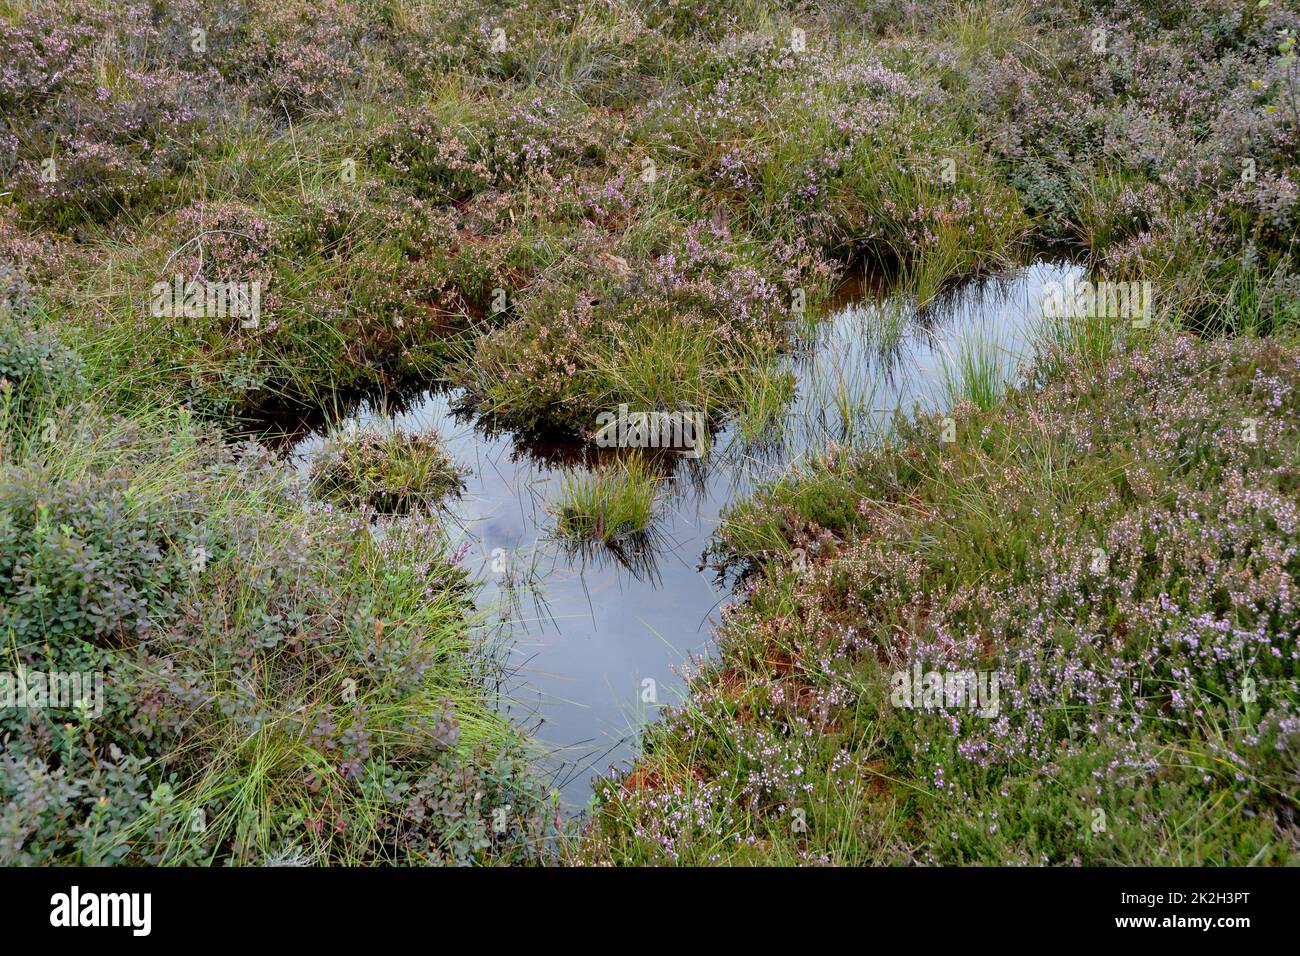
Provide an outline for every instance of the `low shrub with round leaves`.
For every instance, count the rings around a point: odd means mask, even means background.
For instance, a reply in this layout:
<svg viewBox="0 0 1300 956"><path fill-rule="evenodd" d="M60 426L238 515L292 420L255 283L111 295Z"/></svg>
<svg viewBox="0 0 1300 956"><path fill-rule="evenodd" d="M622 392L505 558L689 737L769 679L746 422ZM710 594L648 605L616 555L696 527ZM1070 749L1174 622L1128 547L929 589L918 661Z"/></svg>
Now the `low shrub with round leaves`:
<svg viewBox="0 0 1300 956"><path fill-rule="evenodd" d="M0 708L0 864L251 863L288 859L318 863L459 863L537 858L543 830L554 825L546 794L524 761L524 738L497 714L487 688L496 666L474 637L464 574L449 563L438 526L427 515L402 518L357 514L309 503L293 475L257 445L223 443L179 414L142 422L102 416L86 405L62 416L56 442L13 442L0 470L0 655L10 670L100 674L104 693L99 713L54 706ZM496 808L509 808L506 826L497 826Z"/></svg>

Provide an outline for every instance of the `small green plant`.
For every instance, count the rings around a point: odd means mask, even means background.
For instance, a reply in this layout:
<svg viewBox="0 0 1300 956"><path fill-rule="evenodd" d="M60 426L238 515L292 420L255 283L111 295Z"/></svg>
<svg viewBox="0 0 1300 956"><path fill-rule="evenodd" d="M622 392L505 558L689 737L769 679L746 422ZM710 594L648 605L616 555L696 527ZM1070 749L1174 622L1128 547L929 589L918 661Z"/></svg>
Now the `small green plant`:
<svg viewBox="0 0 1300 956"><path fill-rule="evenodd" d="M614 543L647 530L653 516L656 480L643 456L629 455L610 465L602 465L591 471L570 471L563 478L560 502L556 505L557 531L563 536L575 541L598 541Z"/></svg>
<svg viewBox="0 0 1300 956"><path fill-rule="evenodd" d="M1054 368L1066 363L1077 362L1090 362L1098 366L1102 365L1123 346L1127 336L1128 319L1092 314L1080 315L1071 311L1045 320L1039 329L1036 344L1039 359L1046 368Z"/></svg>
<svg viewBox="0 0 1300 956"><path fill-rule="evenodd" d="M980 335L973 335L958 343L955 350L943 345L949 361L944 365L944 391L949 406L954 406L967 399L983 411L991 410L1005 389L1008 377L1007 358L999 342Z"/></svg>
<svg viewBox="0 0 1300 956"><path fill-rule="evenodd" d="M774 362L761 367L750 376L750 385L738 417L738 426L742 438L746 444L759 444L779 438L783 413L795 395L795 378L789 370L780 367Z"/></svg>
<svg viewBox="0 0 1300 956"><path fill-rule="evenodd" d="M340 429L330 434L322 452L313 464L311 474L312 489L317 496L351 507L366 507L382 513L403 514L413 510L434 508L449 494L460 492L463 486L461 473L435 435L403 433L395 430L354 430Z"/></svg>

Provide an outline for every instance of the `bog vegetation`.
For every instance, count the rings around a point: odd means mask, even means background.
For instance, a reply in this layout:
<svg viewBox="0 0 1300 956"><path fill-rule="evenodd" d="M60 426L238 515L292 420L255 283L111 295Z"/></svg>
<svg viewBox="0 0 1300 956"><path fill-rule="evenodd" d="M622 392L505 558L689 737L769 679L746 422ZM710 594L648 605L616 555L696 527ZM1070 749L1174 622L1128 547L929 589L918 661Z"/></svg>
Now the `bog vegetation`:
<svg viewBox="0 0 1300 956"><path fill-rule="evenodd" d="M1294 862L1298 849L1297 578L1300 87L1294 10L1279 2L784 0L534 0L0 1L0 672L104 672L106 715L0 708L0 863L617 862ZM461 387L482 420L505 428L587 435L604 409L698 411L758 439L791 394L780 363L799 325L817 321L848 269L866 270L920 306L962 279L1024 264L1050 249L1113 281L1151 281L1159 312L1148 329L1060 323L1023 386L1003 395L996 353L963 352L947 383L949 415L902 422L884 445L836 447L732 510L713 555L746 582L681 710L648 732L638 765L599 783L592 814L563 834L527 738L496 711L497 655L476 626L475 591L446 545L437 502L458 491L460 468L430 439L340 434L306 477L248 438L254 424L419 381ZM582 540L627 540L652 526L657 477L636 455L571 481L556 508L557 530ZM895 707L890 674L912 664L1004 674L998 718ZM259 317L150 307L156 284L258 282ZM880 342L897 342L898 316L880 312Z"/></svg>

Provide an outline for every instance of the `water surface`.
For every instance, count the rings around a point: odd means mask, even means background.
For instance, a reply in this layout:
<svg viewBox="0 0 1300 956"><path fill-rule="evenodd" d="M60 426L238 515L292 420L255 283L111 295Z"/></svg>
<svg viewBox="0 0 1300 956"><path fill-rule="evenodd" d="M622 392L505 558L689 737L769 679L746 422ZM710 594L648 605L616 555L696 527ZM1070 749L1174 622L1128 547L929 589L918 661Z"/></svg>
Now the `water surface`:
<svg viewBox="0 0 1300 956"><path fill-rule="evenodd" d="M786 359L795 384L794 396L768 427L743 429L733 423L714 435L705 459L666 461L651 534L641 547L614 552L603 548L577 549L555 538L549 505L558 500L564 470L591 467L595 450L572 444L541 444L486 430L455 410L463 397L454 391L429 390L397 414L367 405L353 416L362 425L380 425L408 432L436 432L459 465L469 470L464 496L446 504L453 542L466 550L461 563L484 584L477 603L490 619L509 629L508 674L502 704L552 752L556 786L571 809L587 805L592 775L630 759L640 727L683 693L678 671L689 656L704 654L721 605L731 597L727 581L700 561L726 509L778 474L835 442L873 442L888 426L896 410L946 408L953 371L963 353L992 358L1000 379L1011 379L1030 354L1041 321L1043 284L1079 273L1075 266L1038 263L1014 274L965 284L918 311L901 299L861 300L843 305L819 322L802 324L799 348ZM296 443L292 453L303 463L325 440L315 433Z"/></svg>

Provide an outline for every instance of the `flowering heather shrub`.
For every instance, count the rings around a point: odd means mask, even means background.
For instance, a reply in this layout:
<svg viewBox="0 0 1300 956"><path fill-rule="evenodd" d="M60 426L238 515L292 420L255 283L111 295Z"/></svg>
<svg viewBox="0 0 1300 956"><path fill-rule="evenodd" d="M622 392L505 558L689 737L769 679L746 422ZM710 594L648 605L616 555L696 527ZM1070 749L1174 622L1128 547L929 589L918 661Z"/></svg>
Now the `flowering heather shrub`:
<svg viewBox="0 0 1300 956"><path fill-rule="evenodd" d="M460 73L480 86L515 84L521 89L557 86L576 100L596 106L621 107L637 103L671 66L675 45L651 24L657 13L627 2L575 3L559 0L504 5L490 0L447 0L434 6L417 6L395 11L396 33L391 40L395 50L393 57L415 88L444 79L448 73ZM503 30L506 42L503 52L493 48L494 30Z"/></svg>
<svg viewBox="0 0 1300 956"><path fill-rule="evenodd" d="M435 203L462 203L487 189L504 190L532 183L543 188L556 188L555 179L576 183L583 167L601 164L609 136L602 116L590 113L576 113L563 101L540 96L514 103L488 103L469 116L461 116L451 122L442 122L426 108L401 108L370 133L367 151L386 176L421 198Z"/></svg>
<svg viewBox="0 0 1300 956"><path fill-rule="evenodd" d="M0 170L13 177L14 200L27 220L60 229L115 220L124 210L164 205L179 192L180 178L222 132L239 134L262 125L278 126L312 112L337 109L363 85L370 94L400 87L400 77L385 59L384 29L353 3L258 3L237 7L200 0L188 0L155 10L142 2L113 7L77 0L37 3L15 22L0 22L0 109L6 120L0 131ZM52 157L57 162L52 175L42 164Z"/></svg>
<svg viewBox="0 0 1300 956"><path fill-rule="evenodd" d="M155 278L151 256L119 269L124 250L196 238L189 225L247 226L272 266L268 326L254 338L237 329L145 322L90 280L75 313L135 341L172 395L197 391L200 408L243 413L446 373L447 333L467 330L477 369L451 372L501 418L571 430L589 398L610 393L611 340L656 336L670 309L651 320L648 293L619 312L601 261L623 262L615 279L653 275L689 223L725 223L740 260L780 291L819 289L842 264L864 260L897 271L920 300L957 277L1024 257L1030 238L1083 242L1108 275L1160 279L1159 297L1192 326L1260 328L1247 286L1269 291L1271 316L1290 314L1282 296L1295 270L1295 69L1278 50L1285 12L1215 3L1171 17L1128 2L983 11L970 5L828 4L816 10L774 2L719 14L710 3L685 2L650 11L622 3L501 5L474 0L427 6L186 1L156 12L137 3L111 9L61 0L41 4L0 30L16 61L0 83L14 117L0 135L20 181L13 198L26 223L73 225L89 214L121 232L110 241L78 233L91 270L135 294ZM65 144L57 182L39 180L50 135ZM358 183L338 189L338 162L355 160ZM1090 51L1096 22L1107 28L1107 53ZM205 24L207 52L192 50L191 24ZM505 316L489 310L495 288L510 292ZM807 49L794 51L788 29L807 28ZM708 323L707 335L726 339L735 322ZM490 49L495 27L506 31L506 51ZM1255 161L1257 176L1243 181L1243 159ZM527 369L501 364L522 351ZM1252 248L1258 274L1239 263Z"/></svg>
<svg viewBox="0 0 1300 956"><path fill-rule="evenodd" d="M90 4L70 3L55 10L36 8L18 23L0 22L0 58L6 65L0 76L0 111L5 115L15 201L27 217L62 230L86 222L107 222L124 209L160 196L196 156L203 121L186 106L192 77L184 73L171 73L141 64L129 51L144 44L140 21L125 11L111 12ZM53 158L53 168L42 167Z"/></svg>
<svg viewBox="0 0 1300 956"><path fill-rule="evenodd" d="M366 43L370 29L362 6L336 0L319 3L263 4L248 21L239 43L233 46L232 57L254 103L278 115L301 116L309 111L337 107L346 94L365 81L380 89L397 83L391 67L381 58L366 56Z"/></svg>
<svg viewBox="0 0 1300 956"><path fill-rule="evenodd" d="M112 270L101 264L88 275L86 292L75 299L75 307L99 313L97 325L108 328L116 345L105 348L104 362L131 370L116 380L142 390L146 382L209 413L244 415L288 405L323 402L336 390L362 390L398 384L439 364L446 336L465 312L465 301L449 279L448 220L418 202L399 203L378 184L373 195L333 182L316 197L280 196L275 204L256 205L232 199L195 201L155 221L153 232L119 254ZM171 284L177 276L199 282L259 282L261 313L256 325L234 314L154 314L154 284Z"/></svg>
<svg viewBox="0 0 1300 956"><path fill-rule="evenodd" d="M596 859L703 862L708 852L730 860L863 862L906 859L946 863L1234 863L1294 860L1299 819L1296 798L1300 717L1296 591L1300 570L1300 351L1267 340L1211 341L1176 336L1096 366L1070 365L1041 390L1019 392L991 412L958 408L956 443L938 444L936 418L903 426L897 442L874 452L837 451L808 475L775 485L733 514L723 532L724 549L758 564L745 604L729 611L719 638L719 658L692 675L690 702L647 737L645 756L631 774L604 782L586 850ZM989 719L963 709L907 709L891 699L891 673L989 670L1000 676L1000 707ZM803 547L812 565L802 577L776 556ZM796 808L806 815L806 829L791 826Z"/></svg>
<svg viewBox="0 0 1300 956"><path fill-rule="evenodd" d="M47 233L30 233L19 225L17 210L12 207L0 205L0 261L9 264L11 269L21 262L21 273L29 284L42 288L46 292L47 298L52 297L53 290L49 288L52 281L68 274L68 255L71 244L58 235Z"/></svg>
<svg viewBox="0 0 1300 956"><path fill-rule="evenodd" d="M558 424L581 433L592 427L597 413L627 400L640 407L665 409L696 408L711 414L734 409L740 401L741 373L752 368L757 356L771 356L783 341L782 322L790 316L789 291L776 285L784 278L802 276L811 304L824 294L832 270L819 255L794 245L782 248L785 268L775 276L765 270L768 264L750 254L745 240L712 222L695 222L667 240L667 249L635 273L605 277L582 293L562 281L558 287L542 281L515 305L520 316L477 340L474 351L456 367L452 376L479 400L482 412L521 428ZM662 370L662 377L648 377L649 370Z"/></svg>
<svg viewBox="0 0 1300 956"><path fill-rule="evenodd" d="M273 259L283 253L283 242L275 223L258 210L243 203L219 202L197 202L178 211L175 216L177 234L186 238L174 248L169 258L171 265L186 278L216 281L250 280L256 278L269 282Z"/></svg>
<svg viewBox="0 0 1300 956"><path fill-rule="evenodd" d="M424 109L399 109L391 119L377 128L372 135L368 148L371 161L383 167L389 176L403 180L413 195L439 204L466 200L486 188L492 180L492 174L484 158L481 131L469 128L454 129L440 123Z"/></svg>
<svg viewBox="0 0 1300 956"><path fill-rule="evenodd" d="M949 233L959 236L972 256L953 271L974 268L1003 256L1024 229L1013 194L992 184L986 161L963 145L967 139L945 110L947 96L930 77L919 78L883 63L878 51L821 44L800 54L792 51L787 39L745 34L720 43L705 64L685 106L668 95L651 105L651 127L667 131L675 143L696 156L715 186L733 194L757 215L762 232L807 238L890 264L921 259ZM942 183L940 165L943 158L953 158L954 183ZM753 189L763 197L760 204L746 202ZM721 153L714 144L720 139L729 143Z"/></svg>
<svg viewBox="0 0 1300 956"><path fill-rule="evenodd" d="M1010 54L978 60L956 78L980 128L1001 160L1002 173L1038 217L1042 235L1079 239L1110 272L1163 277L1165 293L1188 319L1215 324L1241 275L1231 262L1252 246L1265 269L1296 272L1293 223L1300 117L1294 109L1300 89L1300 70L1279 51L1279 32L1288 26L1287 13L1278 5L1245 8L1229 3L1197 4L1195 9L1161 12L1128 2L1114 2L1088 12L1068 3L1035 6L1026 30L1041 58L1029 59ZM1105 30L1105 50L1094 53L1095 29Z"/></svg>
<svg viewBox="0 0 1300 956"><path fill-rule="evenodd" d="M604 114L585 111L575 114L563 104L546 97L536 96L525 102L511 106L498 116L491 118L487 126L489 165L498 186L514 185L535 178L557 177L580 172L582 166L603 165L609 132Z"/></svg>

